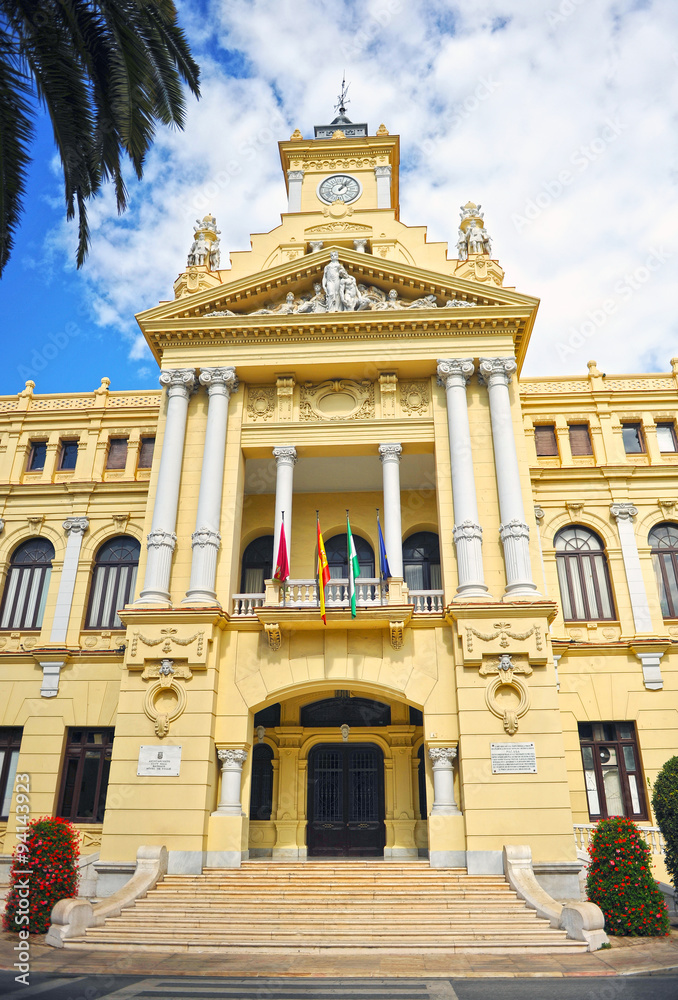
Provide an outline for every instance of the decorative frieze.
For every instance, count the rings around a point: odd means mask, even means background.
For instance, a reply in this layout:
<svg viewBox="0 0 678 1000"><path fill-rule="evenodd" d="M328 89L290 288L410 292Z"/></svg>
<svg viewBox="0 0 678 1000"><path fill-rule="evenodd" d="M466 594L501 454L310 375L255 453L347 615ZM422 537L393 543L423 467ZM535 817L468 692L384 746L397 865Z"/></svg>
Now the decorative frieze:
<svg viewBox="0 0 678 1000"><path fill-rule="evenodd" d="M307 382L300 387L300 421L335 421L372 419L375 415L375 384L367 380L359 381L344 379L333 379L316 385Z"/></svg>
<svg viewBox="0 0 678 1000"><path fill-rule="evenodd" d="M413 381L409 382L402 382L399 387L400 403L400 407L403 412L409 416L428 416L430 405L430 392L428 382L420 381Z"/></svg>
<svg viewBox="0 0 678 1000"><path fill-rule="evenodd" d="M253 422L262 421L267 421L273 418L276 394L275 386L249 386L247 394L247 404L246 411L248 420Z"/></svg>

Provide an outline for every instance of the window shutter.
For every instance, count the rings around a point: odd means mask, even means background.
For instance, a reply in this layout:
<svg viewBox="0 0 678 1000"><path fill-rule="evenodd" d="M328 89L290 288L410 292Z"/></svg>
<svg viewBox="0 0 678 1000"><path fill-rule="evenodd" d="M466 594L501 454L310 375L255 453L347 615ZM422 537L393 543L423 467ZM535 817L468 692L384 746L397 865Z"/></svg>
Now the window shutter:
<svg viewBox="0 0 678 1000"><path fill-rule="evenodd" d="M141 437L141 445L138 463L138 468L143 469L152 467L155 439L154 437Z"/></svg>
<svg viewBox="0 0 678 1000"><path fill-rule="evenodd" d="M589 428L588 424L571 424L569 427L569 436L572 456L589 456L593 454L592 446Z"/></svg>
<svg viewBox="0 0 678 1000"><path fill-rule="evenodd" d="M126 464L128 444L126 437L121 439L111 439L107 458L106 469L124 469Z"/></svg>
<svg viewBox="0 0 678 1000"><path fill-rule="evenodd" d="M558 449L554 425L541 425L534 427L536 451L538 456L558 456Z"/></svg>

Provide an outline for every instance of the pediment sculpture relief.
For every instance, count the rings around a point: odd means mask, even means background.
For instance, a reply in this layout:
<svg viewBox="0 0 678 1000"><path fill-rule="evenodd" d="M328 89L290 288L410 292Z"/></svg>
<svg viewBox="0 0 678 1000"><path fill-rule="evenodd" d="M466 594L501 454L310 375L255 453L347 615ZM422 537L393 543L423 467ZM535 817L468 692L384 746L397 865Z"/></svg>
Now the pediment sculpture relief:
<svg viewBox="0 0 678 1000"><path fill-rule="evenodd" d="M214 317L248 315L253 316L268 315L314 314L355 311L377 311L411 309L427 309L440 307L437 296L430 294L411 300L402 299L394 288L387 293L373 285L359 284L339 260L338 251L331 251L330 262L324 267L322 280L314 284L312 294L297 295L293 292L288 292L284 300L250 312L235 312L227 309L206 313L205 317ZM457 299L451 299L444 302L444 308L472 307L473 303Z"/></svg>

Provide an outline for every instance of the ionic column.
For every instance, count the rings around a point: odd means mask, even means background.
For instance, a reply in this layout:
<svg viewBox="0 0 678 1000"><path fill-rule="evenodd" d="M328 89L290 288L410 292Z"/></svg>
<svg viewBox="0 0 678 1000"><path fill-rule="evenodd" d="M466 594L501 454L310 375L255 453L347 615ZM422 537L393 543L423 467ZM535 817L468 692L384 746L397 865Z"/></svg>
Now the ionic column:
<svg viewBox="0 0 678 1000"><path fill-rule="evenodd" d="M221 783L220 798L216 814L238 816L243 814L241 799L241 781L243 764L247 758L247 751L240 749L219 749L218 758L222 762L221 773Z"/></svg>
<svg viewBox="0 0 678 1000"><path fill-rule="evenodd" d="M377 208L382 208L391 209L391 179L392 169L390 165L381 165L374 168L377 185Z"/></svg>
<svg viewBox="0 0 678 1000"><path fill-rule="evenodd" d="M432 747L427 750L432 763L434 791L434 801L431 811L431 815L462 815L454 799L454 786L453 761L457 754L457 747Z"/></svg>
<svg viewBox="0 0 678 1000"><path fill-rule="evenodd" d="M401 510L400 481L399 469L402 451L402 446L398 443L387 443L379 445L379 452L383 473L383 487L385 526L385 544L390 571L392 577L402 579L403 573Z"/></svg>
<svg viewBox="0 0 678 1000"><path fill-rule="evenodd" d="M482 558L482 530L479 523L466 393L467 384L474 371L473 359L440 359L437 365L438 382L446 388L448 427L455 526L453 535L457 552L458 574L457 599L488 598L488 589L484 582Z"/></svg>
<svg viewBox="0 0 678 1000"><path fill-rule="evenodd" d="M515 358L501 357L492 359L480 358L480 375L488 388L494 454L501 522L500 535L503 544L507 582L505 592L508 597L541 597L533 581L529 549L529 530L525 517L519 468L508 387L511 377L517 368Z"/></svg>
<svg viewBox="0 0 678 1000"><path fill-rule="evenodd" d="M293 480L293 470L297 460L296 448L290 445L274 447L273 452L276 461L276 487L273 556L272 567L274 573L277 562L278 550L283 511L285 516L285 532L289 554L290 549L292 517Z"/></svg>
<svg viewBox="0 0 678 1000"><path fill-rule="evenodd" d="M302 185L304 174L304 170L288 170L287 174L288 178L288 212L295 213L301 211L301 197Z"/></svg>
<svg viewBox="0 0 678 1000"><path fill-rule="evenodd" d="M633 523L633 519L638 513L638 509L630 502L613 503L610 507L610 511L616 522L621 545L622 555L632 608L635 629L637 633L652 633L653 629L651 613L641 567Z"/></svg>
<svg viewBox="0 0 678 1000"><path fill-rule="evenodd" d="M54 616L50 636L50 643L65 643L67 636L80 553L84 534L90 525L87 517L70 517L62 523L67 536L67 544L64 557Z"/></svg>
<svg viewBox="0 0 678 1000"><path fill-rule="evenodd" d="M239 385L234 367L200 369L199 382L207 388L209 400L196 523L196 529L192 536L192 562L190 583L185 602L216 602L215 582L217 553L220 546L221 537L219 529L221 514L226 436L229 398Z"/></svg>
<svg viewBox="0 0 678 1000"><path fill-rule="evenodd" d="M160 372L160 384L167 387L168 400L166 423L157 484L151 529L147 537L148 555L143 589L136 603L168 603L170 599L169 586L172 555L176 544L175 532L182 464L188 402L195 385L195 369L176 369Z"/></svg>

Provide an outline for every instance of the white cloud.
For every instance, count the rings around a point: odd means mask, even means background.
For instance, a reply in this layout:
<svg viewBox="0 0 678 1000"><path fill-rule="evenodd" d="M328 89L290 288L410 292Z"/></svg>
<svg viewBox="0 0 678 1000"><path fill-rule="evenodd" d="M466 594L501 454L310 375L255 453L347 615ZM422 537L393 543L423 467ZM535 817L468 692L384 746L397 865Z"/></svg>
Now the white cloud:
<svg viewBox="0 0 678 1000"><path fill-rule="evenodd" d="M408 225L429 225L429 239L456 242L458 206L470 198L481 203L507 283L542 300L525 371L544 374L582 371L591 356L608 372L663 369L678 350L674 301L677 217L675 168L678 140L672 114L677 102L678 37L672 0L519 0L480 0L462 5L441 0L320 0L213 0L199 14L187 4L181 16L203 70L202 101L189 100L186 132L159 132L141 184L130 181L131 209L118 218L110 189L92 207L93 248L81 278L95 321L128 337L132 359L148 358L132 314L172 295L172 283L184 262L195 217L211 210L218 216L225 250L248 249L250 233L274 228L285 203L276 142L298 126L309 136L313 125L328 120L344 67L351 82L349 116L369 122L373 132L381 121L401 136L404 168L401 180L402 218ZM72 226L47 237L52 267L56 244L73 256Z"/></svg>

